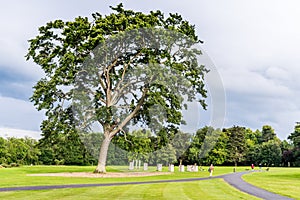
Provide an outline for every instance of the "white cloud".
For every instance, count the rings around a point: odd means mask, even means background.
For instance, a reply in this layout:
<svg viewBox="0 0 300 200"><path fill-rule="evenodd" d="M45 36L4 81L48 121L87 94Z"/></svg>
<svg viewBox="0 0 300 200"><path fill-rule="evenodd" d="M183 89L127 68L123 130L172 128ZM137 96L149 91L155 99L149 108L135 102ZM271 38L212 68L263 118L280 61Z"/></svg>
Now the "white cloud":
<svg viewBox="0 0 300 200"><path fill-rule="evenodd" d="M12 137L21 138L28 137L36 139L40 139L41 137L41 133L37 131L31 131L18 129L6 128L1 128L0 126L0 137L9 138L7 137Z"/></svg>
<svg viewBox="0 0 300 200"><path fill-rule="evenodd" d="M275 130L278 136L282 139L286 139L288 135L292 132L295 122L299 120L300 112L298 107L295 103L287 101L287 99L267 98L254 97L244 96L243 98L239 97L229 97L227 110L229 110L227 114L226 122L226 126L237 125L248 127L254 129L261 129L263 125L271 125ZM243 94L237 94L241 96Z"/></svg>
<svg viewBox="0 0 300 200"><path fill-rule="evenodd" d="M293 93L288 87L287 85L281 84L276 80L276 77L270 78L264 76L264 74L258 72L252 71L245 69L241 69L237 70L233 68L229 69L220 69L221 76L222 76L226 91L231 92L229 91L238 92L242 95L252 95L256 97L284 97L292 95Z"/></svg>
<svg viewBox="0 0 300 200"><path fill-rule="evenodd" d="M25 101L12 98L4 97L0 97L0 108L1 112L0 117L0 127L12 128L28 130L39 131L39 126L43 119L43 112L37 112L33 106L34 105L30 102Z"/></svg>
<svg viewBox="0 0 300 200"><path fill-rule="evenodd" d="M226 88L227 102L227 125L242 125L260 129L265 123L270 123L284 137L293 127L295 121L299 121L300 117L298 99L300 99L300 72L299 68L300 32L299 20L300 16L300 2L295 0L286 1L270 0L261 1L257 0L249 1L230 0L224 1L174 1L168 0L157 3L149 0L141 2L127 1L123 3L126 8L147 12L151 10L162 10L166 15L170 12L178 12L186 19L195 25L200 39L205 41L203 47L218 68ZM0 70L17 72L23 76L30 77L30 81L39 79L42 73L38 67L24 59L28 46L27 40L36 36L38 28L47 22L56 19L70 20L79 15L88 17L93 12L110 13L109 5L117 5L117 2L105 1L61 1L55 0L47 2L37 0L21 1L12 0L1 4L0 13ZM0 126L11 127L32 130L36 130L40 123L42 114L36 112L31 103L1 96L0 101L1 112L0 117ZM21 82L15 81L9 89L19 91ZM31 87L27 86L23 90L31 90Z"/></svg>
<svg viewBox="0 0 300 200"><path fill-rule="evenodd" d="M290 79L290 77L289 72L285 69L277 67L271 67L266 70L266 75L269 79L273 79L277 80L286 81Z"/></svg>

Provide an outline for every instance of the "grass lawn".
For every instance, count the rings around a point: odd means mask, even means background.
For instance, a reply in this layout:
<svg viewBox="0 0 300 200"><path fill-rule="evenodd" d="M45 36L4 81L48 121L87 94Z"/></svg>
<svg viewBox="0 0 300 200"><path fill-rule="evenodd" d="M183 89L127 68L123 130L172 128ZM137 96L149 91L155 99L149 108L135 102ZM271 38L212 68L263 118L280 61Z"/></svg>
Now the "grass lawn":
<svg viewBox="0 0 300 200"><path fill-rule="evenodd" d="M17 200L15 199L30 200L40 199L47 200L58 199L63 200L86 199L105 199L109 200L116 199L122 199L126 200L135 199L150 199L148 200L157 199L211 199L221 200L244 199L246 200L251 199L259 199L244 193L242 193L230 186L221 179L211 179L211 180L180 183L161 183L157 184L135 185L116 186L104 187L93 187L89 188L67 189L51 190L33 191L9 192L0 192L0 199L10 200L9 199Z"/></svg>
<svg viewBox="0 0 300 200"><path fill-rule="evenodd" d="M53 185L64 184L99 183L126 182L135 181L145 181L162 180L179 179L190 178L205 177L210 176L206 169L209 167L202 167L206 171L196 172L179 172L177 167L175 167L175 172L170 175L162 175L147 177L135 177L113 178L96 178L64 177L51 177L27 176L27 174L48 173L71 172L91 172L96 168L92 166L22 166L24 167L12 168L4 168L0 169L0 187L32 186L37 185ZM213 175L217 175L226 174L232 172L233 167L216 167ZM124 166L114 166L110 167L106 167L108 172L128 172L128 167ZM154 167L149 167L149 171L154 171L157 169ZM165 166L162 170L167 172L168 169ZM241 171L245 168L237 168Z"/></svg>
<svg viewBox="0 0 300 200"><path fill-rule="evenodd" d="M300 200L300 168L270 168L270 171L266 172L266 171L248 174L243 176L243 179L248 182L254 185L265 189L269 191L296 199Z"/></svg>
<svg viewBox="0 0 300 200"><path fill-rule="evenodd" d="M0 192L0 199L57 199L255 199L254 197L239 191L229 185L221 179L213 179L209 180L180 183L163 183L139 185L108 186L104 187L94 187L70 189L65 189L30 191ZM27 176L27 174L46 173L73 172L92 172L95 167L89 166L24 166L17 168L4 168L0 169L0 187L30 186L37 185L77 184L82 183L99 183L120 182L141 181L164 180L203 177L208 177L207 167L203 167L204 171L198 172L178 172L178 168L175 168L175 172L171 174L147 177L106 178L82 178L60 177L35 177ZM213 175L219 175L232 172L233 167L216 167ZM107 172L128 172L128 167L113 166L107 168ZM155 171L156 167L149 167L149 171ZM246 168L238 168L239 172ZM163 171L167 171L167 168L163 168Z"/></svg>

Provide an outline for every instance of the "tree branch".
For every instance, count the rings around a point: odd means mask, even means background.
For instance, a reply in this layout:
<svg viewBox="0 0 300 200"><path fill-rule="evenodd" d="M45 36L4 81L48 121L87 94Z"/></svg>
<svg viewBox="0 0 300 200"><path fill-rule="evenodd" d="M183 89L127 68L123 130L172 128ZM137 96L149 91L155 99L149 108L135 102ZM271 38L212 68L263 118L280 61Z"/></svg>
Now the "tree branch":
<svg viewBox="0 0 300 200"><path fill-rule="evenodd" d="M121 91L126 87L131 83L129 83L125 86L120 89L121 84L124 82L124 78L127 70L131 62L141 54L142 53L141 51L139 52L134 56L129 61L126 65L124 65L122 74L121 79L118 83L116 87L113 89L117 92L113 94L112 99L119 99L121 97L117 98L116 98L116 94L117 95L120 93L116 91Z"/></svg>
<svg viewBox="0 0 300 200"><path fill-rule="evenodd" d="M142 96L139 101L135 108L123 121L120 125L118 125L116 129L112 131L111 130L110 137L112 137L116 134L131 120L140 109L143 104L146 97L147 91L148 93L148 88L144 88L144 90Z"/></svg>

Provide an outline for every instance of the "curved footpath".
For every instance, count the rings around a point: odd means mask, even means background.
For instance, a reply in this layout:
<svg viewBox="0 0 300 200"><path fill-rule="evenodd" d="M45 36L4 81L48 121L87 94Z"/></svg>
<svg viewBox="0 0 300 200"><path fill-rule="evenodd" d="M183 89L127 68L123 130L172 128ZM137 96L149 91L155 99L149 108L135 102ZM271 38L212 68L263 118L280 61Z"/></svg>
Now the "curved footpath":
<svg viewBox="0 0 300 200"><path fill-rule="evenodd" d="M239 190L249 194L263 199L270 200L292 200L291 198L285 197L268 191L257 187L244 181L241 177L244 174L249 173L251 172L238 172L240 173L235 173L224 175L222 177L225 181L231 185Z"/></svg>
<svg viewBox="0 0 300 200"><path fill-rule="evenodd" d="M265 190L252 185L244 181L241 177L242 175L251 172L239 172L235 173L217 176L212 177L196 178L181 179L173 180L160 180L156 181L136 182L131 182L113 183L91 184L78 184L60 185L38 186L30 186L14 187L0 188L0 192L16 191L33 190L59 189L70 188L96 187L112 186L123 185L146 184L162 183L169 182L187 182L204 180L208 180L214 178L222 178L228 183L239 190L262 199L271 200L292 200L291 198L285 197Z"/></svg>

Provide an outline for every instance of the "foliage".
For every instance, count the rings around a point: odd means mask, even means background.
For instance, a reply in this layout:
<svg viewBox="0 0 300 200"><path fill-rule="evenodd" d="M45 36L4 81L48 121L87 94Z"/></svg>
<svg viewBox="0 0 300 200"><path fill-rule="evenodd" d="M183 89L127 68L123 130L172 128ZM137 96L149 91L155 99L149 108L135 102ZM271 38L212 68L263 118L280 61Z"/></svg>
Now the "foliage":
<svg viewBox="0 0 300 200"><path fill-rule="evenodd" d="M191 144L187 151L188 161L189 164L193 164L196 163L201 165L205 164L209 165L212 163L217 164L221 164L225 161L220 161L225 158L221 155L226 155L226 150L224 144L226 144L221 141L225 139L225 137L219 129L214 130L214 129L215 128L206 126L196 131L198 132L193 136Z"/></svg>
<svg viewBox="0 0 300 200"><path fill-rule="evenodd" d="M300 124L298 123L297 123L294 128L294 132L289 135L288 138L290 140L291 140L295 148L296 147L300 147Z"/></svg>
<svg viewBox="0 0 300 200"><path fill-rule="evenodd" d="M174 130L182 123L183 95L187 96L189 101L197 99L205 109L206 90L204 88L204 75L207 71L204 66L198 65L196 57L202 53L191 46L200 42L195 33L195 27L185 20L178 14L170 14L167 18L159 11L146 14L124 9L122 3L115 7L111 7L114 13L103 17L100 13L92 13L92 22L86 17L78 17L73 21L65 22L58 20L48 23L44 26L39 28L39 35L29 41L30 45L26 59L31 59L42 68L45 73L45 77L38 81L34 88L34 92L31 98L38 110L46 110L46 119L42 125L43 137L47 140L54 137L58 138L75 130L75 124L80 125L84 130L96 122L102 126L105 138L102 143L99 156L99 163L96 172L105 172L105 167L109 143L115 135L121 133L126 134L124 128L130 122L134 124L141 123L150 126L154 121L161 129L152 133L156 135L156 148L160 148L167 143ZM158 105L162 107L166 113L166 119L152 118L148 108ZM189 84L179 80L170 74L170 70L176 71L178 77L184 77ZM141 74L147 75L150 80L145 81ZM168 85L163 84L159 81L165 82L174 81ZM126 110L122 111L115 109L120 106ZM130 83L122 86L126 78ZM157 80L153 79L153 74L157 75ZM148 65L139 69L139 65ZM168 80L164 74L169 73ZM80 90L74 93L74 88ZM126 102L130 98L130 103ZM133 70L134 74L129 73Z"/></svg>
<svg viewBox="0 0 300 200"><path fill-rule="evenodd" d="M150 165L163 164L164 166L168 166L170 164L174 164L177 160L176 155L176 151L174 147L170 144L167 145L156 151L151 154L150 153L149 163Z"/></svg>
<svg viewBox="0 0 300 200"><path fill-rule="evenodd" d="M208 156L204 159L204 163L203 164L207 165L211 164L218 165L222 165L227 162L228 153L226 147L227 149L227 146L229 138L226 132L225 132L218 129L216 130L218 138L218 139L216 142L216 143L212 149L208 154Z"/></svg>
<svg viewBox="0 0 300 200"><path fill-rule="evenodd" d="M295 124L294 132L289 135L288 138L292 143L293 144L293 148L292 152L293 156L293 160L295 163L295 165L300 166L300 123L297 122L296 126Z"/></svg>
<svg viewBox="0 0 300 200"><path fill-rule="evenodd" d="M227 149L228 153L227 159L229 162L233 162L237 167L237 163L242 161L245 159L246 141L246 129L245 127L233 126L232 128L224 129L223 130L228 136L228 141L226 149Z"/></svg>
<svg viewBox="0 0 300 200"><path fill-rule="evenodd" d="M49 137L44 137L39 140L38 146L41 152L39 159L40 163L49 165L53 164L60 165L64 164L69 165L85 165L90 164L92 158L90 154L86 150L78 134L72 129L66 129L66 132L57 132L58 128L49 129L50 133L49 132ZM49 128L50 124L48 124L46 128ZM44 133L47 134L47 132Z"/></svg>
<svg viewBox="0 0 300 200"><path fill-rule="evenodd" d="M257 167L260 164L268 166L297 166L294 146L286 141L280 141L275 135L274 139L260 143L261 133L259 130L253 131L249 128L235 127L221 130L206 126L200 129L193 135L188 133L178 132L167 146L157 149L153 143L155 140L151 135L150 131L145 131L142 129L125 134L128 138L116 136L110 145L108 150L107 161L108 165L126 165L133 160L139 160L146 162L150 165L154 165L161 163L165 165L172 164L178 164L181 159L184 164L210 165L212 163L215 165L223 165L234 164L234 159L236 159L236 164L249 166L254 163ZM43 138L38 141L30 138L0 138L0 163L9 167L12 163L30 165L30 164L81 165L93 165L97 164L99 155L100 144L104 138L104 133L87 133L78 135L74 133L70 132L59 137L55 137L51 140L47 140ZM231 158L236 155L229 152L237 142L231 142L232 134L236 129L244 132L244 139L237 143L244 148L240 153L244 158ZM203 152L204 147L209 148L214 143L211 149L205 149L205 156ZM204 141L211 143L203 145ZM207 134L209 130L212 134ZM216 141L213 137L217 137Z"/></svg>
<svg viewBox="0 0 300 200"><path fill-rule="evenodd" d="M126 151L129 152L128 158L130 161L135 160L140 160L147 161L149 158L149 153L154 151L153 141L151 139L151 133L148 129L148 131L140 129L139 130L135 130L127 134L118 134L113 140L113 144Z"/></svg>
<svg viewBox="0 0 300 200"><path fill-rule="evenodd" d="M273 166L279 166L284 165L283 157L283 143L278 139L274 130L271 126L267 125L263 125L261 133L258 129L254 132L253 133L250 129L247 134L247 142L246 157L245 164L249 165L254 164L254 165ZM287 144L284 145L287 147ZM287 162L289 161L284 161Z"/></svg>
<svg viewBox="0 0 300 200"><path fill-rule="evenodd" d="M273 140L269 140L268 142L264 142L262 143L259 155L257 155L260 159L260 161L263 165L268 166L279 166L281 163L282 154L280 146L280 142Z"/></svg>
<svg viewBox="0 0 300 200"><path fill-rule="evenodd" d="M262 130L261 137L259 141L260 143L267 142L271 140L274 140L276 136L276 135L273 128L272 127L268 125L264 125L262 128Z"/></svg>
<svg viewBox="0 0 300 200"><path fill-rule="evenodd" d="M190 147L192 134L181 132L183 131L179 131L174 137L172 140L171 144L174 148L175 150L176 158L178 159L178 163L180 163L180 161L188 162L187 156L186 153L187 149Z"/></svg>
<svg viewBox="0 0 300 200"><path fill-rule="evenodd" d="M1 137L0 138L0 164L2 164L2 166L13 166L24 165L37 164L39 163L39 159L40 151L38 147L37 149L37 141L33 139L28 137L22 138L16 138L12 137L5 139Z"/></svg>
<svg viewBox="0 0 300 200"><path fill-rule="evenodd" d="M80 136L82 143L83 143L86 150L91 156L90 164L97 164L99 156L99 154L100 148L99 143L100 145L104 138L104 133L88 133L84 134L81 134ZM110 144L108 151L107 164L110 165L127 165L128 163L128 152L123 149L117 144L114 143L114 142Z"/></svg>

